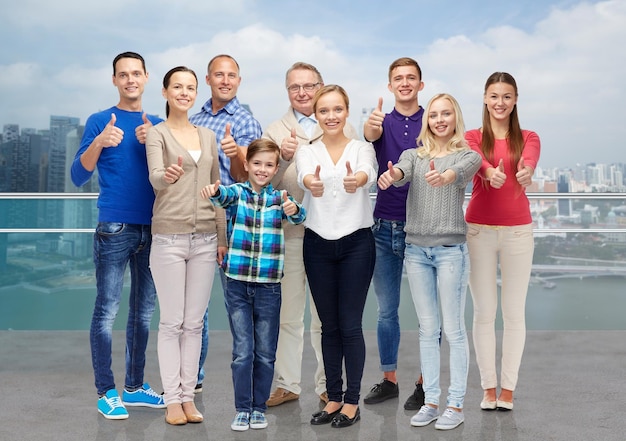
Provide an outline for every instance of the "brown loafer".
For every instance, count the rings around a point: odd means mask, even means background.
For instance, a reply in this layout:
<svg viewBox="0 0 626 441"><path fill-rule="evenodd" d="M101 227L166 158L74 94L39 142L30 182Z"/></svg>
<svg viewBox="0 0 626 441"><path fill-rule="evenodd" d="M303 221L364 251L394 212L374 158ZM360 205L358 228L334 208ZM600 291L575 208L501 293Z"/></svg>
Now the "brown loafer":
<svg viewBox="0 0 626 441"><path fill-rule="evenodd" d="M167 424L174 425L184 425L188 422L182 407L180 403L167 404L167 408L165 414L165 420Z"/></svg>
<svg viewBox="0 0 626 441"><path fill-rule="evenodd" d="M198 410L195 405L194 401L190 401L182 404L183 411L188 423L201 423L203 420L203 416Z"/></svg>
<svg viewBox="0 0 626 441"><path fill-rule="evenodd" d="M319 396L320 400L324 403L327 404L329 401L328 395L326 391L324 392L322 392Z"/></svg>
<svg viewBox="0 0 626 441"><path fill-rule="evenodd" d="M297 400L299 399L299 395L285 389L278 387L270 396L266 403L267 406L270 407L277 406L289 401Z"/></svg>

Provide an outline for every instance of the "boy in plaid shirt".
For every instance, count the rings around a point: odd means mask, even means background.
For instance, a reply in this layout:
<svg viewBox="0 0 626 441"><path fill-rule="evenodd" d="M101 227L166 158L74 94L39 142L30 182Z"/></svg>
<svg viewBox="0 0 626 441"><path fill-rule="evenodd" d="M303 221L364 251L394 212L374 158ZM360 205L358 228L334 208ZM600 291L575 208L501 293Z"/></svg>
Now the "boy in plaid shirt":
<svg viewBox="0 0 626 441"><path fill-rule="evenodd" d="M266 428L268 424L265 415L266 405L271 389L278 336L281 300L281 288L280 281L283 275L284 255L283 218L293 224L301 224L305 219L305 209L284 191L274 190L270 182L277 172L280 150L274 142L266 139L257 139L248 146L244 167L248 173L248 181L227 186L220 185L219 181L202 189L202 196L210 199L215 205L225 208L232 206L236 211L229 240L229 248L222 264L226 276L225 299L233 341L233 360L231 365L237 414L231 425L232 430L241 431Z"/></svg>

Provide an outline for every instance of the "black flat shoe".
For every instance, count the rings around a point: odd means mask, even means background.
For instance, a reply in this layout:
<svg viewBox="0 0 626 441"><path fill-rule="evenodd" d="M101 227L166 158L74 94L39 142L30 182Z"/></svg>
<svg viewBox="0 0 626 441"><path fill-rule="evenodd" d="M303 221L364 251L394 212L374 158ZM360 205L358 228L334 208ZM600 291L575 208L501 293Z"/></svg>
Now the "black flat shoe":
<svg viewBox="0 0 626 441"><path fill-rule="evenodd" d="M352 418L347 417L344 413L339 413L332 421L331 426L335 428L341 428L350 426L360 420L360 410L358 407L354 417Z"/></svg>
<svg viewBox="0 0 626 441"><path fill-rule="evenodd" d="M312 425L322 425L331 423L336 416L341 412L341 407L335 411L331 413L323 410L313 414L310 423Z"/></svg>

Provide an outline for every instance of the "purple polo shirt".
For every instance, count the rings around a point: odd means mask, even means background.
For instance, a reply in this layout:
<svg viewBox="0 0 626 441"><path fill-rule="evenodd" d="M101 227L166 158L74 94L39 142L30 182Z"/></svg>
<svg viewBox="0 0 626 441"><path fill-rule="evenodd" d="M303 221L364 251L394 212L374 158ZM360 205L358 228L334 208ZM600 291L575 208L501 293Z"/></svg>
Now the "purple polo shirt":
<svg viewBox="0 0 626 441"><path fill-rule="evenodd" d="M381 137L373 142L379 167L379 175L388 170L387 162L397 163L401 153L405 150L417 147L416 140L421 129L423 110L421 106L417 113L407 117L401 114L394 108L391 112L386 115L383 121L383 132ZM401 187L390 186L387 190L378 190L374 213L374 217L389 220L406 221L406 201L409 187L409 183Z"/></svg>

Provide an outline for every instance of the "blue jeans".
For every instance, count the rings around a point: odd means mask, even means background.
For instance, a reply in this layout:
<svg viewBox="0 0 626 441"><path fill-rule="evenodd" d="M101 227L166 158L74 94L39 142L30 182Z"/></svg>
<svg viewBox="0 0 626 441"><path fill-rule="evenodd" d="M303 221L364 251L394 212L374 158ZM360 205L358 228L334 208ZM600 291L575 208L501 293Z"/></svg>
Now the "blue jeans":
<svg viewBox="0 0 626 441"><path fill-rule="evenodd" d="M99 222L94 235L94 257L97 293L90 329L90 344L96 386L98 394L104 394L115 387L114 376L111 369L112 361L112 329L120 304L126 266L130 264L131 281L126 336L126 365L125 388L132 390L142 386L145 366L145 353L149 336L151 320L156 304L156 292L149 266L151 238L150 225L127 224L111 222Z"/></svg>
<svg viewBox="0 0 626 441"><path fill-rule="evenodd" d="M225 303L233 340L232 362L231 366L236 410L246 412L258 411L265 412L272 385L275 359L280 323L281 289L280 283L262 283L244 282L226 277Z"/></svg>
<svg viewBox="0 0 626 441"><path fill-rule="evenodd" d="M400 340L400 327L398 311L399 309L406 234L404 230L405 222L375 218L372 229L376 245L376 262L373 277L373 281L378 307L377 332L378 346L380 361L380 368L382 372L397 371L397 363Z"/></svg>
<svg viewBox="0 0 626 441"><path fill-rule="evenodd" d="M439 383L440 373L440 342L442 326L450 348L450 385L447 398L447 407L463 408L469 365L469 348L464 315L470 266L467 243L446 246L422 247L410 244L406 245L405 260L410 288L419 322L419 331L421 366L424 381L425 403L439 405L441 390Z"/></svg>
<svg viewBox="0 0 626 441"><path fill-rule="evenodd" d="M311 230L305 229L303 250L305 268L311 292L322 326L322 350L327 383L328 398L332 401L358 405L365 358L365 345L362 328L362 316L375 263L376 253L374 240L371 229L365 227L337 240L326 240ZM345 363L347 389L343 393L342 368Z"/></svg>

